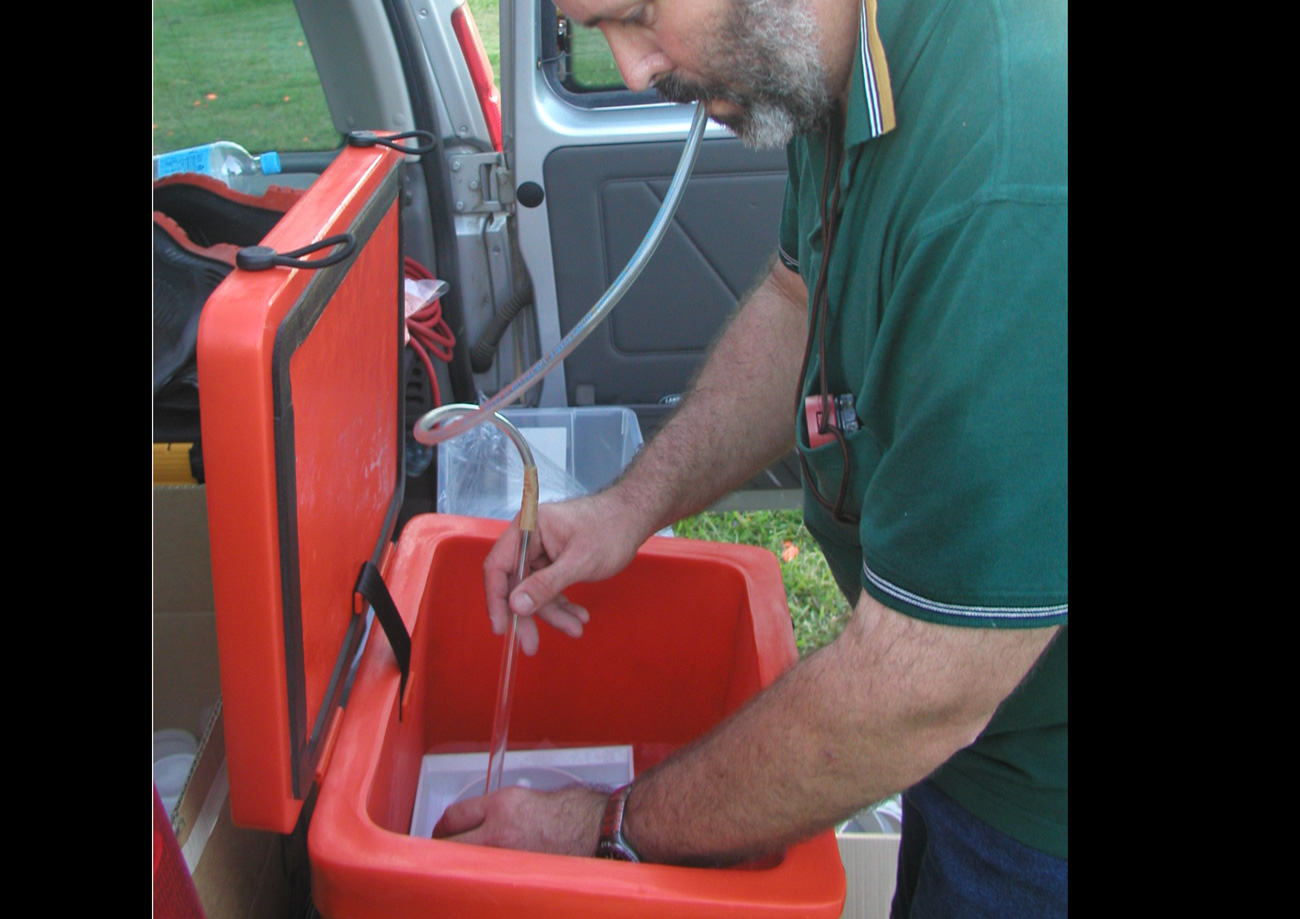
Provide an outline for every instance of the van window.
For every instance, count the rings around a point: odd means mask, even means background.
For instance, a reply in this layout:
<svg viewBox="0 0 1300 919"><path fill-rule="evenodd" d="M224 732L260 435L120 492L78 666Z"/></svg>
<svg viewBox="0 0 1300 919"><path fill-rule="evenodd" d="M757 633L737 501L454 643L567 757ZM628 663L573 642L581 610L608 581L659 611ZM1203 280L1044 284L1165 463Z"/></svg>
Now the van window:
<svg viewBox="0 0 1300 919"><path fill-rule="evenodd" d="M567 62L566 87L575 92L590 92L626 89L608 43L599 29L589 28L566 18L559 28L569 30Z"/></svg>
<svg viewBox="0 0 1300 919"><path fill-rule="evenodd" d="M319 151L337 148L343 141L332 122L318 75L292 0L261 0L254 2L231 0L153 0L153 55L154 77L153 150L155 154L220 140L234 141L255 154L267 151Z"/></svg>
<svg viewBox="0 0 1300 919"><path fill-rule="evenodd" d="M635 93L624 83L606 39L599 29L587 28L563 15L550 0L535 0L540 7L542 56L539 65L547 81L558 96L575 105L592 108L662 103L662 99L652 87Z"/></svg>

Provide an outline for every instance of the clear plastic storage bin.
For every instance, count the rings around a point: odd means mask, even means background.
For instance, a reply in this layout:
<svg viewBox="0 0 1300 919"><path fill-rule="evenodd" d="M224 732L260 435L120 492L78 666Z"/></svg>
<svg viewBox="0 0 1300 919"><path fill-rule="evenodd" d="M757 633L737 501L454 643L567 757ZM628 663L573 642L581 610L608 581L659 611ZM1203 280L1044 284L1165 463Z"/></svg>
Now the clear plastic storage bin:
<svg viewBox="0 0 1300 919"><path fill-rule="evenodd" d="M506 409L500 413L518 428L531 447L538 470L541 502L556 501L598 491L619 476L643 444L636 413L619 405L564 408ZM438 446L437 512L494 519L511 519L519 511L522 488L522 465L518 452L494 425L484 423Z"/></svg>

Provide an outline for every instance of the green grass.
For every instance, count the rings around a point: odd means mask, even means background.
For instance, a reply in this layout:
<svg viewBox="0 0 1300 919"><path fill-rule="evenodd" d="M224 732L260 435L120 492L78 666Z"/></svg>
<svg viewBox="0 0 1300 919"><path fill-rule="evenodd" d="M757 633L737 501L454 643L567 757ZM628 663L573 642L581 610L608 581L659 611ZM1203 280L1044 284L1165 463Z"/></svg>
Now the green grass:
<svg viewBox="0 0 1300 919"><path fill-rule="evenodd" d="M290 0L154 0L154 88L153 149L154 154L218 140L231 140L256 153L268 150L320 150L336 148L342 139L333 127L319 79L294 8Z"/></svg>
<svg viewBox="0 0 1300 919"><path fill-rule="evenodd" d="M153 154L224 139L234 141L252 152L333 149L342 141L331 119L312 58L291 0L155 0L153 7ZM607 44L599 31L574 26L573 80L580 86L593 89L622 85ZM499 81L500 74L498 0L466 0Z"/></svg>
<svg viewBox="0 0 1300 919"><path fill-rule="evenodd" d="M592 29L573 23L570 60L572 81L577 87L589 90L622 89L625 85L604 35L597 29Z"/></svg>
<svg viewBox="0 0 1300 919"><path fill-rule="evenodd" d="M752 545L767 549L778 557L794 627L796 644L802 656L826 644L839 634L847 620L848 606L833 578L818 545L803 524L799 511L757 511L745 512L704 513L685 519L674 526L674 533L680 537Z"/></svg>
<svg viewBox="0 0 1300 919"><path fill-rule="evenodd" d="M623 82L607 43L600 31L573 24L571 65L573 82L579 87L592 90L623 87ZM482 39L495 73L500 81L499 26L498 0L466 0Z"/></svg>
<svg viewBox="0 0 1300 919"><path fill-rule="evenodd" d="M499 29L499 7L498 0L466 0L466 4L474 20L483 42L499 86L500 82Z"/></svg>

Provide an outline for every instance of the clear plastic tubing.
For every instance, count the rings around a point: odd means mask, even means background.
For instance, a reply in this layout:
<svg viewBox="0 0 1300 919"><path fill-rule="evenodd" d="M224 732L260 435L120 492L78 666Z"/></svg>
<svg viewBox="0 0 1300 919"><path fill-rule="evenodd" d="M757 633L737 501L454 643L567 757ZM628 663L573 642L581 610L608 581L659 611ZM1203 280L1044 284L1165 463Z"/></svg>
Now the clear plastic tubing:
<svg viewBox="0 0 1300 919"><path fill-rule="evenodd" d="M485 789L485 793L496 791L501 785L515 681L515 665L519 650L517 615L511 613L503 646L494 714ZM518 564L515 583L521 580L526 569L529 538L529 531L522 531Z"/></svg>
<svg viewBox="0 0 1300 919"><path fill-rule="evenodd" d="M518 654L517 616L511 613L502 654L492 729L485 794L500 788L512 706L515 678L515 664ZM519 451L525 471L525 480L530 469L535 470L535 462L529 445L516 426L495 412L487 418L508 436ZM449 417L462 416L476 412L478 406L457 403L442 406L426 414L431 424L436 424ZM531 531L527 528L521 528L514 584L519 584L526 572L527 560ZM521 517L535 518L537 491L525 485L523 504L532 503L531 515L527 507L521 507Z"/></svg>
<svg viewBox="0 0 1300 919"><path fill-rule="evenodd" d="M582 320L562 339L552 351L472 413L459 417L436 430L432 430L437 421L430 421L433 412L427 413L416 422L413 433L416 440L424 445L435 445L469 430L501 408L514 402L545 376L557 362L563 359L587 337L622 297L638 276L656 249L674 215L694 164L707 119L703 103L698 102L682 155L662 205L641 244L618 277Z"/></svg>
<svg viewBox="0 0 1300 919"><path fill-rule="evenodd" d="M481 406L465 403L454 403L441 406L426 413L419 421L429 429L444 422L445 419L455 419L446 422L446 426L430 432L437 438L434 444L450 438L444 435L445 430L464 418L471 416L476 419L490 421L508 437L519 451L524 468L535 467L535 461L528 442L516 426L503 416L497 415L494 410L483 411L488 408L488 402ZM469 425L460 430L466 430L474 425Z"/></svg>

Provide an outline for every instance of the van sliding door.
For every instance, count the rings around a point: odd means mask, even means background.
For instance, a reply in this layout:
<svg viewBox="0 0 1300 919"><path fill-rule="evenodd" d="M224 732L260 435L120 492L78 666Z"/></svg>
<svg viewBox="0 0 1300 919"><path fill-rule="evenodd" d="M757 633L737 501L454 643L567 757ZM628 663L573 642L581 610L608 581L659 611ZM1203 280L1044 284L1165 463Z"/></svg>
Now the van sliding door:
<svg viewBox="0 0 1300 919"><path fill-rule="evenodd" d="M540 348L545 354L580 321L629 260L658 211L681 154L693 107L663 103L653 92L632 93L623 86L602 35L561 18L550 0L514 0L513 29L502 28L502 45L514 48L513 71L503 66L503 76L513 80L513 133L519 245L535 290ZM627 405L635 410L647 439L670 411L674 398L685 390L710 344L746 292L761 278L775 249L786 170L784 151L751 151L718 125L710 123L677 213L655 255L611 315L542 383L541 405ZM798 466L791 455L724 502L727 507L798 507ZM542 194L523 193L529 182Z"/></svg>

